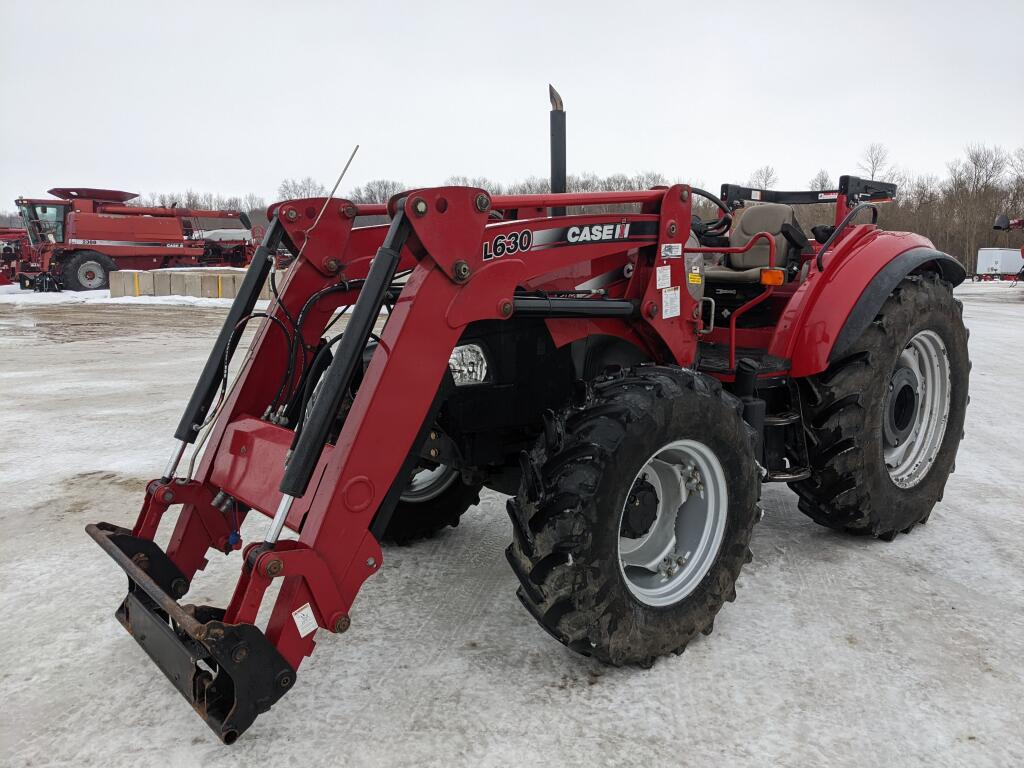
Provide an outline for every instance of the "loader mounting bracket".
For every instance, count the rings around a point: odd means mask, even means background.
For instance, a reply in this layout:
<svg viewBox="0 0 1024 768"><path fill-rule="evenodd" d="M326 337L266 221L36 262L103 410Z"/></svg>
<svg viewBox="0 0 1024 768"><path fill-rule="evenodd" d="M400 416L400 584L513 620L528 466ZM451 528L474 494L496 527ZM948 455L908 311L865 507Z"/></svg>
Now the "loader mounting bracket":
<svg viewBox="0 0 1024 768"><path fill-rule="evenodd" d="M296 674L260 629L249 623L229 624L223 622L224 610L208 606L179 605L172 595L181 595L188 589L183 574L165 553L152 541L133 536L129 530L105 523L87 526L87 531L122 568L129 578L129 592L114 615L223 742L230 744L294 685Z"/></svg>

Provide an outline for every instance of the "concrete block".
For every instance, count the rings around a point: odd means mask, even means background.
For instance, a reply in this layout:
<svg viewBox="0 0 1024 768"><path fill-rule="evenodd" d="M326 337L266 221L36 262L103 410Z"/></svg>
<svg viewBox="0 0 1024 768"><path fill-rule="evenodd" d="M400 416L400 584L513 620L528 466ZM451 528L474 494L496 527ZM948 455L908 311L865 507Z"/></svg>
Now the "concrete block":
<svg viewBox="0 0 1024 768"><path fill-rule="evenodd" d="M153 271L154 291L154 296L164 296L171 295L171 272L165 271Z"/></svg>
<svg viewBox="0 0 1024 768"><path fill-rule="evenodd" d="M193 273L184 273L184 290L181 295L196 297L202 297L202 275Z"/></svg>
<svg viewBox="0 0 1024 768"><path fill-rule="evenodd" d="M128 271L112 271L108 277L110 288L110 293L112 298L122 297L126 295L125 287L127 283Z"/></svg>
<svg viewBox="0 0 1024 768"><path fill-rule="evenodd" d="M183 296L187 295L186 284L186 273L179 270L176 270L169 273L170 279L170 294Z"/></svg>
<svg viewBox="0 0 1024 768"><path fill-rule="evenodd" d="M200 296L206 298L219 298L219 277L215 275L206 274L201 276L201 283Z"/></svg>
<svg viewBox="0 0 1024 768"><path fill-rule="evenodd" d="M150 296L154 295L154 277L152 272L148 271L140 271L136 273L137 277L136 283L138 290L137 295L141 295Z"/></svg>

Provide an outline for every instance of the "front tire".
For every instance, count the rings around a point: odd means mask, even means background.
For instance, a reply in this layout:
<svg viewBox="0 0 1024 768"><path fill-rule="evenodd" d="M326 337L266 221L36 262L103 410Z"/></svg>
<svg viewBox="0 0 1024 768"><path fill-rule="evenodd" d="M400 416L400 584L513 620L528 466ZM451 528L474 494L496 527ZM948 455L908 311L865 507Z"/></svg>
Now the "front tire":
<svg viewBox="0 0 1024 768"><path fill-rule="evenodd" d="M681 650L699 633L708 634L723 603L735 599L735 584L743 564L750 561L749 541L758 513L759 484L750 431L742 419L742 405L716 381L692 371L670 367L643 366L629 372L598 378L590 389L587 403L549 418L545 434L525 460L520 493L508 505L515 535L506 555L521 584L517 594L524 606L550 634L573 650L612 664L651 664L656 657Z"/></svg>
<svg viewBox="0 0 1024 768"><path fill-rule="evenodd" d="M109 288L109 273L116 270L116 264L106 255L93 251L80 251L75 253L61 265L61 279L64 289L75 291L98 290Z"/></svg>
<svg viewBox="0 0 1024 768"><path fill-rule="evenodd" d="M407 544L420 539L430 538L446 527L457 527L463 513L480 501L481 484L465 484L458 470L442 465L431 467L419 467L410 479L410 484L402 494L389 522L383 537L385 541L400 544Z"/></svg>
<svg viewBox="0 0 1024 768"><path fill-rule="evenodd" d="M889 297L875 319L852 348L824 372L799 382L805 409L805 425L812 473L808 479L791 485L800 498L798 507L816 522L832 528L891 540L899 532L908 533L915 524L926 522L935 504L940 501L963 434L969 380L968 333L962 321L962 304L952 296L952 286L933 273L907 277Z"/></svg>

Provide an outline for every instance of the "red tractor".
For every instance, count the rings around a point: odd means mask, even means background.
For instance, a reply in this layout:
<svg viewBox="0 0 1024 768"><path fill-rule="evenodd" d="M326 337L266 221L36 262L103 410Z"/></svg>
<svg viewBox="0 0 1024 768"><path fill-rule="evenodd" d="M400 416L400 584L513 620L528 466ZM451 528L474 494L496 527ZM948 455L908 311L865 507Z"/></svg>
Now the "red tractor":
<svg viewBox="0 0 1024 768"><path fill-rule="evenodd" d="M118 269L154 269L179 266L246 266L252 253L248 232L236 225L249 226L247 215L238 211L196 210L174 207L147 207L126 205L138 195L122 191L79 188L56 188L47 191L58 199L16 199L32 247L18 261L18 279L23 288L54 286L71 290L87 290L108 288L110 271Z"/></svg>
<svg viewBox="0 0 1024 768"><path fill-rule="evenodd" d="M162 475L148 484L135 525L92 524L86 530L128 575L128 592L115 615L222 741L229 744L296 684L299 665L314 651L316 634L346 632L361 584L382 568L385 540L409 541L457 523L485 487L507 494L512 539L506 554L525 610L560 644L610 664L647 666L709 632L750 556L762 483L789 483L803 512L826 527L887 540L927 521L952 469L964 426L969 370L967 335L952 289L966 276L962 265L917 234L882 231L876 224L876 202L894 196L895 186L844 175L834 192L775 192L725 184L719 196L681 183L644 191L503 195L457 186L408 190L381 207L328 198L289 200L270 207L268 228L175 433L175 447ZM225 607L180 603L209 557L241 550L237 588ZM281 244L296 256L267 311L253 310ZM835 223L804 235L794 205L834 201ZM245 324L261 321L233 387L226 372ZM252 513L269 519L260 539L243 544L239 525ZM162 517L180 506L166 552L153 541ZM255 622L268 588L280 584L265 632ZM356 227L357 217L384 214L390 224ZM695 217L697 199L718 211L710 219ZM178 472L188 445L202 458ZM621 213L587 213L588 206L624 206ZM383 331L373 332L382 308L388 311Z"/></svg>
<svg viewBox="0 0 1024 768"><path fill-rule="evenodd" d="M30 246L26 230L20 228L0 227L0 285L12 285L17 272L18 264L30 250Z"/></svg>

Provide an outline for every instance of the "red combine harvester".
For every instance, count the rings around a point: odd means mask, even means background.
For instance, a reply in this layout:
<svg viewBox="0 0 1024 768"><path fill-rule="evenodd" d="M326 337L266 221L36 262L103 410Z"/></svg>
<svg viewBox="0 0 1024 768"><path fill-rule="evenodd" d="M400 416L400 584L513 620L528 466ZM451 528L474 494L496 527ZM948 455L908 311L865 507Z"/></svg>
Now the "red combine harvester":
<svg viewBox="0 0 1024 768"><path fill-rule="evenodd" d="M98 522L86 530L130 578L116 617L223 742L230 743L292 688L318 633L343 633L350 627L353 603L364 581L381 570L384 539L408 540L455 524L484 486L510 495L511 542L506 552L525 611L560 644L604 662L646 666L711 631L718 611L733 598L757 519L762 483L787 483L798 493L800 510L824 526L888 540L927 521L947 482L963 431L970 366L961 306L951 292L966 276L962 266L918 234L882 231L876 224L877 202L894 197L895 186L843 175L835 192L780 192L725 185L718 196L683 183L641 191L492 196L482 189L454 186L403 191L384 207L323 198L284 201L269 209L270 222L175 433L176 442L164 474L149 483L133 528ZM209 558L241 549L237 587L225 607L181 603ZM834 202L835 223L802 233L792 206ZM262 319L233 387L226 370L246 322ZM273 256L282 243L295 257L280 287L272 281ZM263 533L243 547L239 525L250 514L269 518ZM194 471L178 472L187 445L207 446ZM163 516L178 512L166 551L154 541ZM268 590L280 584L266 629L255 623ZM275 296L265 313L254 306L268 277ZM357 227L357 217L384 214L391 224ZM695 217L698 198L715 207L713 216ZM340 308L347 308L348 325L331 333ZM361 641L387 645L386 635L369 633ZM389 313L379 336L373 331L384 307ZM610 205L624 206L620 213L586 211Z"/></svg>
<svg viewBox="0 0 1024 768"><path fill-rule="evenodd" d="M191 266L246 266L252 255L248 216L237 211L132 206L125 203L136 198L136 194L122 191L82 188L55 188L47 191L58 199L16 199L31 246L17 263L17 277L22 288L85 290L101 289L109 286L108 273L118 269L150 269ZM238 221L245 229L224 227Z"/></svg>
<svg viewBox="0 0 1024 768"><path fill-rule="evenodd" d="M13 283L17 273L18 265L24 257L31 250L26 230L20 228L0 227L0 285L9 285Z"/></svg>
<svg viewBox="0 0 1024 768"><path fill-rule="evenodd" d="M993 229L1005 231L1014 230L1024 230L1024 218L1010 219L1006 214L1002 214L996 217L993 227Z"/></svg>
<svg viewBox="0 0 1024 768"><path fill-rule="evenodd" d="M997 216L993 225L993 229L1003 231L1020 230L1024 230L1024 218L1020 218L1010 219L1008 215L1004 214ZM1015 285L1024 279L1024 267L1014 276L1013 281ZM1022 257L1024 257L1024 246L1021 250Z"/></svg>

